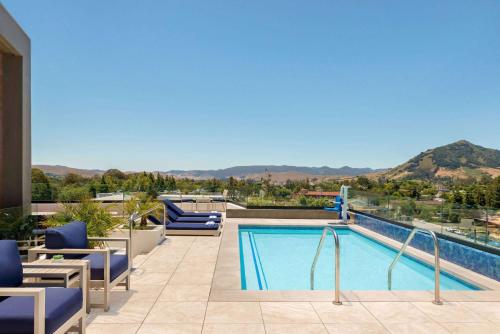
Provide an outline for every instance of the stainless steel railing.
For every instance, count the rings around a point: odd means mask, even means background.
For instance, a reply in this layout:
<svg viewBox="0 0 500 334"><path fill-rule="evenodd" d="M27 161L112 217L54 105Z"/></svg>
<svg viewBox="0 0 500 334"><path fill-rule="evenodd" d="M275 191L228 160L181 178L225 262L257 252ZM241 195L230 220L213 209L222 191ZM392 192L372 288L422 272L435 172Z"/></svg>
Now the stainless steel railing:
<svg viewBox="0 0 500 334"><path fill-rule="evenodd" d="M325 240L329 230L332 232L334 238L335 248L335 296L333 304L340 305L343 303L340 300L340 248L339 239L337 234L334 228L330 226L324 227L322 235L319 243L317 249L311 268L310 275L310 282L311 290L314 290L314 275L318 259Z"/></svg>
<svg viewBox="0 0 500 334"><path fill-rule="evenodd" d="M439 245L438 240L434 232L430 230L418 228L414 228L411 232L393 261L389 267L388 272L388 289L391 290L392 288L392 272L394 267L401 257L415 235L417 231L419 231L430 234L433 240L434 248L434 258L435 266L434 264L435 280L435 288L434 299L433 303L439 305L443 305L440 296L440 276Z"/></svg>

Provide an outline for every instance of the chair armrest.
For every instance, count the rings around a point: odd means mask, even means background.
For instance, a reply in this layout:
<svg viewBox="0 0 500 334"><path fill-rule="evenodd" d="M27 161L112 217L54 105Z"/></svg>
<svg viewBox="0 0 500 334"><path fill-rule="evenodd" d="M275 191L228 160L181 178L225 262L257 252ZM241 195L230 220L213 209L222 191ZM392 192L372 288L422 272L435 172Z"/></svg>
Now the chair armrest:
<svg viewBox="0 0 500 334"><path fill-rule="evenodd" d="M129 263L130 261L130 238L120 237L88 237L88 240L91 241L102 241L121 242L125 242L125 253L129 258Z"/></svg>
<svg viewBox="0 0 500 334"><path fill-rule="evenodd" d="M45 292L45 288L25 288L19 287L21 288L0 288L0 296L6 297L11 296L39 296L43 294L44 296Z"/></svg>
<svg viewBox="0 0 500 334"><path fill-rule="evenodd" d="M45 333L45 289L41 288L0 288L0 296L13 296L11 297L20 296L30 296L34 297L34 334L41 334Z"/></svg>
<svg viewBox="0 0 500 334"><path fill-rule="evenodd" d="M108 249L69 249L65 248L61 249L48 249L43 246L38 246L40 247L35 247L28 250L28 262L32 262L36 260L39 254L105 254L111 251Z"/></svg>

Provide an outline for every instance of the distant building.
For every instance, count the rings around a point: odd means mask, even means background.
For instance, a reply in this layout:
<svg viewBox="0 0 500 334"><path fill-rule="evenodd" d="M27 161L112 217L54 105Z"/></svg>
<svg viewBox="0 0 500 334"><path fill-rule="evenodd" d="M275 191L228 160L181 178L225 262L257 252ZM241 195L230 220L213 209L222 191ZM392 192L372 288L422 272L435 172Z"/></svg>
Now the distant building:
<svg viewBox="0 0 500 334"><path fill-rule="evenodd" d="M128 201L134 198L134 196L126 194L120 193L97 193L95 198L92 200L96 201L103 202L117 202Z"/></svg>

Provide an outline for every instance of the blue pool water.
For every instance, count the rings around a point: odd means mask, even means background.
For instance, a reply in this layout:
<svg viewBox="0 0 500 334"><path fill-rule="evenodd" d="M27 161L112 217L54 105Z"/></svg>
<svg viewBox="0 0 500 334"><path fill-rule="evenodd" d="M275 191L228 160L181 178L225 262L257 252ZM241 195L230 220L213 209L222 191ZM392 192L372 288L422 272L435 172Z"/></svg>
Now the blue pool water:
<svg viewBox="0 0 500 334"><path fill-rule="evenodd" d="M308 227L277 227L239 226L242 289L253 290L310 290L309 276L311 266L322 232L322 228ZM336 230L340 239L341 267L340 290L387 290L387 269L398 252L347 227L338 227ZM405 255L400 260L394 269L392 290L434 290L434 270L431 266ZM330 233L326 240L316 268L315 290L332 290L334 286L334 244L333 237ZM449 274L441 271L441 290L477 290L477 288Z"/></svg>

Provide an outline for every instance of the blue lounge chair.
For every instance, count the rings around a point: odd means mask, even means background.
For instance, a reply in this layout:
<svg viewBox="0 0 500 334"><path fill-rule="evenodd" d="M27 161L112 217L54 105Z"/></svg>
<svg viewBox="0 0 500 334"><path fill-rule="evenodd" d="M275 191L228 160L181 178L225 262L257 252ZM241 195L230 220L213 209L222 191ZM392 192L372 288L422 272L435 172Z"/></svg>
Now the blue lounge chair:
<svg viewBox="0 0 500 334"><path fill-rule="evenodd" d="M45 235L45 245L33 248L28 251L30 261L36 260L40 254L45 254L49 257L54 254L62 254L65 259L77 259L88 260L90 263L91 278L90 283L92 288L102 288L104 291L104 304L95 304L92 306L103 307L105 310L109 310L109 302L111 289L118 285L122 285L128 290L130 287L130 243L128 238L112 238L88 237L85 222L74 221L60 227L47 229ZM99 242L108 241L119 241L125 243L125 255L111 254L110 249L93 249L89 248L89 241L95 241Z"/></svg>
<svg viewBox="0 0 500 334"><path fill-rule="evenodd" d="M177 216L182 217L207 217L211 216L222 217L221 213L217 212L190 212L184 211L178 206L168 199L163 200L165 207L167 208L174 212Z"/></svg>
<svg viewBox="0 0 500 334"><path fill-rule="evenodd" d="M167 215L169 220L176 223L205 223L209 221L212 221L216 223L220 223L221 221L221 217L214 216L194 217L184 216L180 216L173 211L171 210L167 207L166 210Z"/></svg>
<svg viewBox="0 0 500 334"><path fill-rule="evenodd" d="M23 334L30 333L41 334L64 333L78 323L79 333L85 333L86 301L86 293L81 293L86 290L86 279L81 279L87 276L85 267L80 267L79 274L80 288L49 287L45 288L28 288L23 286L23 267L37 268L37 264L22 264L16 241L12 240L0 240L0 334ZM43 265L44 269L48 266L52 268L64 267L64 264L55 263L48 265Z"/></svg>
<svg viewBox="0 0 500 334"><path fill-rule="evenodd" d="M165 223L166 234L171 235L220 235L220 223L215 223L211 224L196 222L198 223L185 223L187 222L180 223L172 222L168 219ZM147 219L156 225L165 225L157 217L152 215L148 215Z"/></svg>

